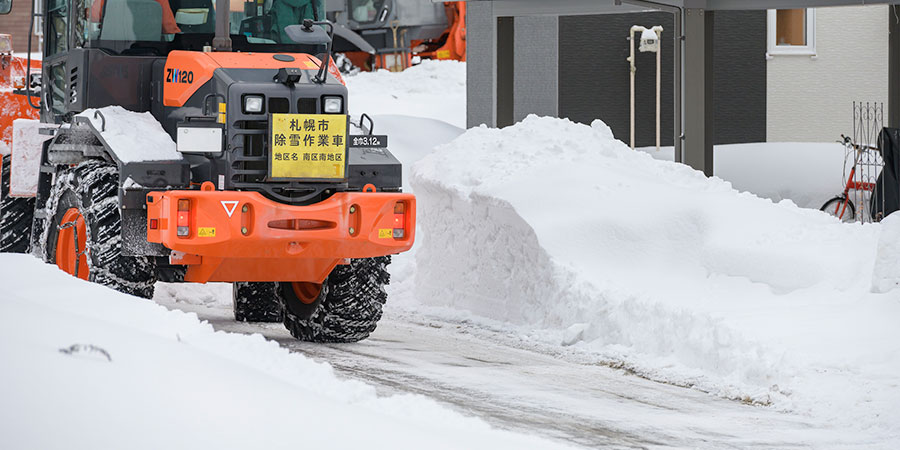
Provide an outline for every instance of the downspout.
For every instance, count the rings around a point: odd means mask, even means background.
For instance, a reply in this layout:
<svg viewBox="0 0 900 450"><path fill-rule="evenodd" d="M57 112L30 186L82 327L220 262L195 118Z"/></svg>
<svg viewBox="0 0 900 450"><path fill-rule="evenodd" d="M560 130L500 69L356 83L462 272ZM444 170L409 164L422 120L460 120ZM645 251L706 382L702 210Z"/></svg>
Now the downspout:
<svg viewBox="0 0 900 450"><path fill-rule="evenodd" d="M629 144L632 150L635 150L635 80L636 64L635 66L634 36L637 31L642 31L646 28L639 26L631 26L629 39L630 45L630 55L628 59L630 67L630 139Z"/></svg>

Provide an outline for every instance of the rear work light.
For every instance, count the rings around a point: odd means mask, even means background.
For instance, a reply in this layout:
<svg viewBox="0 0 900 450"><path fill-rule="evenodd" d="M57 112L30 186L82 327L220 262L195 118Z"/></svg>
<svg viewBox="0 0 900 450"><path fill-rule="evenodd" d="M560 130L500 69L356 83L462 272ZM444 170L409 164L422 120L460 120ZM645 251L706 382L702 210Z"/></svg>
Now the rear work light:
<svg viewBox="0 0 900 450"><path fill-rule="evenodd" d="M397 239L401 239L405 237L405 224L406 204L403 202L397 202L394 207L393 234L393 238Z"/></svg>
<svg viewBox="0 0 900 450"><path fill-rule="evenodd" d="M188 237L190 233L190 199L179 199L177 204L178 208L177 215L177 237Z"/></svg>

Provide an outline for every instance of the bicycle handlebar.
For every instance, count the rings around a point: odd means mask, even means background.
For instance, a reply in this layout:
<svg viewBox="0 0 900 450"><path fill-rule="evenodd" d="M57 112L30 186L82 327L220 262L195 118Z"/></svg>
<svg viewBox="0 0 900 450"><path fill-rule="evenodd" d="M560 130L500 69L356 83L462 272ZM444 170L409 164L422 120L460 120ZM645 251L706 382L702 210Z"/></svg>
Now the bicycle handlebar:
<svg viewBox="0 0 900 450"><path fill-rule="evenodd" d="M871 150L878 150L878 146L866 145L862 145L853 143L851 137L840 134L842 139L836 142L844 144L842 145L852 146L856 151Z"/></svg>

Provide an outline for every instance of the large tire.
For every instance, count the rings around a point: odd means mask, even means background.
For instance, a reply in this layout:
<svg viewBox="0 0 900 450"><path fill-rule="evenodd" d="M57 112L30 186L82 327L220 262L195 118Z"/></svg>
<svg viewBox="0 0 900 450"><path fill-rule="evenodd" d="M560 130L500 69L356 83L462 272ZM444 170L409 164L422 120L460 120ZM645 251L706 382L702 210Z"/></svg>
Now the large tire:
<svg viewBox="0 0 900 450"><path fill-rule="evenodd" d="M294 289L298 286L293 283L278 283L278 292L284 304L284 324L294 337L301 340L315 342L357 342L366 338L374 331L382 315L382 309L387 297L384 286L389 283L390 276L386 268L390 261L390 256L373 258L352 260L350 264L336 267L322 285L318 295L313 295L307 282L304 289Z"/></svg>
<svg viewBox="0 0 900 450"><path fill-rule="evenodd" d="M271 282L234 282L233 287L233 294L234 316L236 321L245 322L277 322L282 321L282 304L276 291L278 287L277 283Z"/></svg>
<svg viewBox="0 0 900 450"><path fill-rule="evenodd" d="M122 255L122 227L118 195L118 172L114 165L101 161L89 160L58 173L46 205L47 217L44 221L43 231L44 255L46 262L56 264L69 273L112 288L118 291L144 298L152 298L156 276L155 262L150 258ZM84 237L73 238L73 228L78 235L79 224ZM85 264L89 272L85 274L82 268ZM74 242L76 251L68 243ZM84 253L80 258L75 253Z"/></svg>
<svg viewBox="0 0 900 450"><path fill-rule="evenodd" d="M19 198L9 196L11 173L11 161L10 156L2 156L2 171L0 171L0 252L19 253L26 253L30 240L35 201L34 197Z"/></svg>

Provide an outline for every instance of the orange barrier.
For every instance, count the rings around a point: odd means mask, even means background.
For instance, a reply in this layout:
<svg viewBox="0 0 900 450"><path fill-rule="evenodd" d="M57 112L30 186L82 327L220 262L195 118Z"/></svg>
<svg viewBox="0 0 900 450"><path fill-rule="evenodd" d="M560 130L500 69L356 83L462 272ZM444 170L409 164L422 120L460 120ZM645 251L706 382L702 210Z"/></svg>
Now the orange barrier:
<svg viewBox="0 0 900 450"><path fill-rule="evenodd" d="M207 182L198 190L184 190L152 192L147 196L148 222L147 241L161 244L174 251L169 262L188 266L185 281L199 282L218 281L290 281L322 283L335 266L351 258L363 258L396 254L409 250L414 243L415 221L415 198L412 194L398 193L351 192L336 193L322 202L305 206L291 206L269 200L257 192L229 191L215 191L212 183Z"/></svg>

